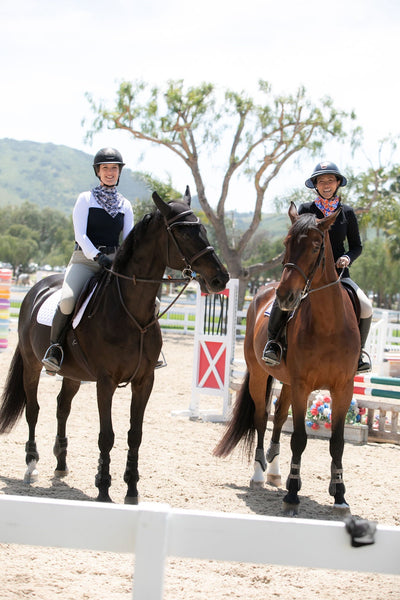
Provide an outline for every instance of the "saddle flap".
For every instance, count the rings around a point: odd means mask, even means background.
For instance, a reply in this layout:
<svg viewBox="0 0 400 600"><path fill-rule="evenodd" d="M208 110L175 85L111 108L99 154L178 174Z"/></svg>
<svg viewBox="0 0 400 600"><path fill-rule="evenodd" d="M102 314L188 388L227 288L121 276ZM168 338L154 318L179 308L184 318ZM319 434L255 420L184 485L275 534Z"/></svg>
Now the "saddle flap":
<svg viewBox="0 0 400 600"><path fill-rule="evenodd" d="M344 288L348 294L352 303L355 314L358 322L360 321L360 317L361 309L360 302L356 292L353 287L346 282L341 280L341 284Z"/></svg>

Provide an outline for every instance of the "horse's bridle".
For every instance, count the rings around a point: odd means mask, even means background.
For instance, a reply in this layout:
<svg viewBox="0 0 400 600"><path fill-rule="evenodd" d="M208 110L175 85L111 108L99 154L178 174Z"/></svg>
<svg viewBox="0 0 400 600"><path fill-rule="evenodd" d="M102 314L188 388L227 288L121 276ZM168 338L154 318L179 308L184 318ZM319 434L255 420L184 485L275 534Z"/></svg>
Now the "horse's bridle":
<svg viewBox="0 0 400 600"><path fill-rule="evenodd" d="M164 220L166 225L167 231L180 255L185 264L185 267L182 272L185 275L193 278L192 264L205 254L214 252L214 246L208 246L203 249L189 258L186 257L180 246L178 241L175 236L173 229L179 226L191 226L200 225L200 221L198 217L196 217L196 221L191 222L178 220L182 217L194 214L192 210L189 209L169 219L164 216ZM169 255L168 244L167 247L167 259L169 259Z"/></svg>
<svg viewBox="0 0 400 600"><path fill-rule="evenodd" d="M318 291L336 284L340 281L340 277L334 281L318 288L310 289L313 279L317 270L320 265L323 258L324 257L325 245L324 233L320 231L317 227L312 227L310 228L316 231L322 236L322 241L317 259L312 268L308 276L304 272L299 266L294 263L285 263L283 266L283 270L286 268L298 270L297 271L301 274L305 281L305 285L300 295L297 305L298 306L302 300L306 298L308 294Z"/></svg>
<svg viewBox="0 0 400 600"><path fill-rule="evenodd" d="M175 246L178 251L185 266L182 270L182 278L168 278L153 279L139 278L135 275L129 276L119 273L111 269L106 268L105 270L116 277L132 281L134 284L139 283L178 283L184 281L188 283L196 278L196 273L192 268L193 263L205 254L215 252L214 246L207 246L200 251L189 258L187 258L174 234L173 229L174 227L183 226L189 226L200 225L200 221L197 216L195 221L190 222L177 220L184 216L194 214L192 210L190 209L168 219L164 216L163 216L167 231ZM169 246L167 242L167 262L169 262Z"/></svg>

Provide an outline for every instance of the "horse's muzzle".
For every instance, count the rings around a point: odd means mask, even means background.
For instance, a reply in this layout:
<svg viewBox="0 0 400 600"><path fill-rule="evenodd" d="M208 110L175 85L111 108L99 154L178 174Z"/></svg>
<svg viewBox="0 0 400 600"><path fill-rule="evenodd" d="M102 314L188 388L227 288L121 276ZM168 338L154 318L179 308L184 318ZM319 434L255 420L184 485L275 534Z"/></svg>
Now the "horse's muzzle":
<svg viewBox="0 0 400 600"><path fill-rule="evenodd" d="M301 294L301 290L289 290L285 293L282 293L279 289L279 285L276 294L276 298L280 309L284 311L290 311L294 310L297 306L300 300Z"/></svg>
<svg viewBox="0 0 400 600"><path fill-rule="evenodd" d="M228 273L222 273L216 276L215 276L209 280L200 275L196 275L196 280L199 282L200 288L203 293L215 293L220 292L224 290L230 278Z"/></svg>

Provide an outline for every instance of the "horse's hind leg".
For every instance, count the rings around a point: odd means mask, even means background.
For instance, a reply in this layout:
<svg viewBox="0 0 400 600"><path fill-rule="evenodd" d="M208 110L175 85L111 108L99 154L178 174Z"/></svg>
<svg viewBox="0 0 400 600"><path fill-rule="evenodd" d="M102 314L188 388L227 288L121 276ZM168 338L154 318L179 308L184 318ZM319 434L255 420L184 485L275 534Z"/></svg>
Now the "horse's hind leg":
<svg viewBox="0 0 400 600"><path fill-rule="evenodd" d="M38 475L37 464L39 460L39 456L36 444L35 433L39 411L39 405L37 399L37 393L41 367L35 368L30 369L24 368L23 377L23 384L26 396L26 404L25 415L28 426L29 436L25 446L25 460L27 467L24 477L24 482L29 484L37 481Z"/></svg>
<svg viewBox="0 0 400 600"><path fill-rule="evenodd" d="M257 372L253 369L249 378L249 392L255 406L254 419L254 426L257 433L257 445L255 455L254 468L254 472L250 481L250 487L254 489L262 488L265 482L264 473L267 467L264 449L264 441L265 433L268 417L268 412L270 401L273 378L269 375L267 378L264 371Z"/></svg>
<svg viewBox="0 0 400 600"><path fill-rule="evenodd" d="M53 450L53 452L57 460L56 468L54 473L55 477L61 478L68 474L68 470L66 462L68 440L66 436L66 424L70 413L72 400L80 388L80 382L64 378L60 392L57 397L57 433Z"/></svg>
<svg viewBox="0 0 400 600"><path fill-rule="evenodd" d="M280 458L280 439L282 427L287 418L291 400L290 387L287 385L283 384L279 397L275 405L275 409L272 435L270 444L268 448L266 457L267 461L267 482L272 485L279 486L281 485Z"/></svg>

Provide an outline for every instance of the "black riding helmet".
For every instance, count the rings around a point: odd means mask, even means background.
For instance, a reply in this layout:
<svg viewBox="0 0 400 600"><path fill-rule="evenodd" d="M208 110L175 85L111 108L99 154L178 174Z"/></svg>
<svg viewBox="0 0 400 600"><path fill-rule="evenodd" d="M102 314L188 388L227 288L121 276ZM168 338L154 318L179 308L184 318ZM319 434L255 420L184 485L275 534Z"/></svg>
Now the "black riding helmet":
<svg viewBox="0 0 400 600"><path fill-rule="evenodd" d="M334 174L337 178L339 182L339 187L347 186L347 179L340 173L339 169L335 163L326 161L317 164L310 178L305 181L305 187L316 190L316 181L318 176L325 174Z"/></svg>
<svg viewBox="0 0 400 600"><path fill-rule="evenodd" d="M98 170L99 165L108 163L117 164L119 165L119 172L121 173L122 169L125 164L123 161L121 153L117 150L110 147L99 149L94 158L93 166L95 174L99 179ZM117 186L119 182L119 178L117 184Z"/></svg>

